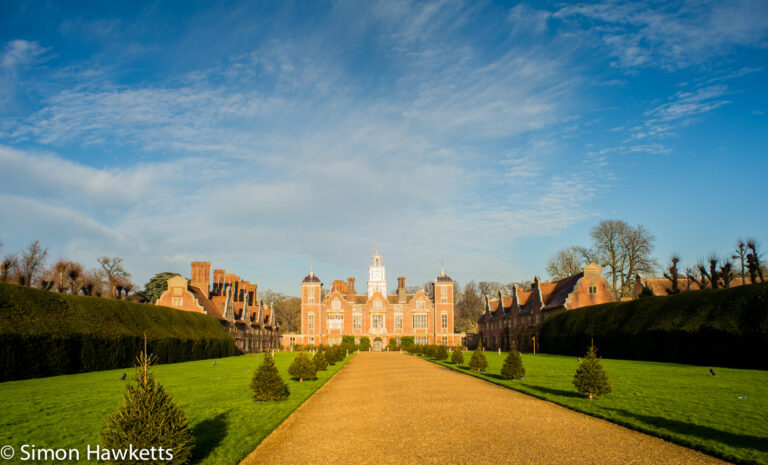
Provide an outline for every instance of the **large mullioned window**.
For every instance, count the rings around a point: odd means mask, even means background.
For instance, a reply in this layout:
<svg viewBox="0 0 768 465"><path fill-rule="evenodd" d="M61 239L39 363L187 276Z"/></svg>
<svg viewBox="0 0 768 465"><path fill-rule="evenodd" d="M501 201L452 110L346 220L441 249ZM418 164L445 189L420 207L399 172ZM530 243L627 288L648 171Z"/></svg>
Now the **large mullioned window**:
<svg viewBox="0 0 768 465"><path fill-rule="evenodd" d="M441 327L444 331L445 330L448 328L448 315L444 313L442 314L441 315Z"/></svg>
<svg viewBox="0 0 768 465"><path fill-rule="evenodd" d="M343 315L328 315L328 328L331 330L341 330L343 327Z"/></svg>
<svg viewBox="0 0 768 465"><path fill-rule="evenodd" d="M315 315L311 313L309 314L308 315L308 332L312 333L313 332L315 331Z"/></svg>
<svg viewBox="0 0 768 465"><path fill-rule="evenodd" d="M354 314L353 317L353 329L359 330L362 329L362 315L360 314Z"/></svg>
<svg viewBox="0 0 768 465"><path fill-rule="evenodd" d="M425 314L414 314L413 317L413 328L416 329L427 329L427 315Z"/></svg>
<svg viewBox="0 0 768 465"><path fill-rule="evenodd" d="M397 330L402 330L403 328L403 315L400 313L396 313L394 316L394 329Z"/></svg>

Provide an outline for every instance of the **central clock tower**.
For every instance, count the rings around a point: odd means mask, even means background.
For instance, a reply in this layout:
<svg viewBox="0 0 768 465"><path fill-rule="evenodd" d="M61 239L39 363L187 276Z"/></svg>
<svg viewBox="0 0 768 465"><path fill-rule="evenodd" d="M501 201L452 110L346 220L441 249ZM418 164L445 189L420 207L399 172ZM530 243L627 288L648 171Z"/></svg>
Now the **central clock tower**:
<svg viewBox="0 0 768 465"><path fill-rule="evenodd" d="M377 244L376 252L372 259L372 264L369 268L368 293L369 298L373 296L374 292L380 292L383 296L387 296L387 286L385 272L385 268L382 262L382 258L379 254Z"/></svg>

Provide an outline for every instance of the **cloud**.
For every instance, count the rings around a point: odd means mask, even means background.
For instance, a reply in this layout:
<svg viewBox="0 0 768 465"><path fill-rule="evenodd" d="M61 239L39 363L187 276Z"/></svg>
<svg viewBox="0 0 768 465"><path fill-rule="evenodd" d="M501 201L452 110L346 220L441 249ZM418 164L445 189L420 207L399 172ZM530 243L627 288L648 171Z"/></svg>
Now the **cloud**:
<svg viewBox="0 0 768 465"><path fill-rule="evenodd" d="M475 14L474 9L452 3L381 2L359 18L375 29L373 55L388 72L377 75L348 61L354 41L336 42L319 32L318 40L299 41L283 37L163 81L129 83L98 68L80 81L69 74L45 96L39 109L9 126L7 144L46 147L46 152L1 147L0 210L20 220L18 231L54 244L75 259L103 254L124 256L138 283L167 268L186 273L188 260L214 258L218 264L246 263L249 268L285 262L322 262L341 268L362 267L360 257L367 257L375 239L390 246L389 260L404 265L416 281L433 277L440 257L465 271L453 277L460 280L485 267L502 268L505 258L497 250L519 236L553 234L594 214L587 205L611 176L598 158L581 161L563 157L562 139L584 99L580 93L584 78L571 71L573 45L558 43L525 44L506 38L497 54L488 54L454 34ZM512 11L506 27L516 28L528 17L539 18L534 29L546 30L547 14L522 7ZM102 151L111 155L79 162L79 151ZM265 286L293 292L294 288L266 282Z"/></svg>
<svg viewBox="0 0 768 465"><path fill-rule="evenodd" d="M18 84L19 74L24 72L25 69L40 60L47 50L36 42L17 39L7 42L0 56L0 104L5 104L12 98L15 93Z"/></svg>
<svg viewBox="0 0 768 465"><path fill-rule="evenodd" d="M698 65L711 65L715 59L729 52L736 47L765 47L768 36L768 4L759 0L737 0L739 1L677 2L660 6L652 6L639 2L608 2L596 4L581 4L565 6L554 13L555 17L568 21L584 21L606 43L615 59L615 65L627 69L647 67L659 67L673 70Z"/></svg>
<svg viewBox="0 0 768 465"><path fill-rule="evenodd" d="M728 93L726 85L712 85L714 86L701 87L692 91L678 91L668 102L644 112L648 119L640 126L633 128L632 138L642 139L650 137L660 137L670 135L679 127L692 124L705 115L731 102L723 97Z"/></svg>

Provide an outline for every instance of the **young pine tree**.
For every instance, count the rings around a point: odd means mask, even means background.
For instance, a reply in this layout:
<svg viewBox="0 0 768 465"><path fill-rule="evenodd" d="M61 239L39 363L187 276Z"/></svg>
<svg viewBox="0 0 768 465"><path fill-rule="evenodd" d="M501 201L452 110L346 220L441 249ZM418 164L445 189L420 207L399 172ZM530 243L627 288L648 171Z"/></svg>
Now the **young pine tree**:
<svg viewBox="0 0 768 465"><path fill-rule="evenodd" d="M525 369L524 367L521 353L517 351L515 346L513 345L511 350L505 360L501 370L501 376L505 379L522 379L525 374Z"/></svg>
<svg viewBox="0 0 768 465"><path fill-rule="evenodd" d="M598 396L610 393L611 389L610 383L607 372L604 369L600 360L597 356L597 350L593 343L592 343L587 352L586 356L581 359L573 380L573 383L579 392L588 396L591 401L594 396Z"/></svg>
<svg viewBox="0 0 768 465"><path fill-rule="evenodd" d="M446 360L448 357L448 351L445 345L439 345L436 350L434 359L435 358L440 361Z"/></svg>
<svg viewBox="0 0 768 465"><path fill-rule="evenodd" d="M254 400L259 401L277 401L286 399L289 394L287 386L275 366L274 361L269 352L265 352L265 357L263 361L254 373L251 383L251 388L254 393Z"/></svg>
<svg viewBox="0 0 768 465"><path fill-rule="evenodd" d="M160 447L172 450L173 460L169 462L155 462L159 463L184 464L188 462L194 443L194 439L183 411L153 377L149 367L157 361L155 357L147 354L145 339L145 349L137 359L137 372L134 378L136 384L127 384L122 406L107 418L107 426L99 435L100 442L107 449L127 449L132 445L134 449L147 449Z"/></svg>
<svg viewBox="0 0 768 465"><path fill-rule="evenodd" d="M314 364L304 352L300 352L294 359L288 370L290 375L294 378L298 378L301 383L305 379L316 379L316 369Z"/></svg>
<svg viewBox="0 0 768 465"><path fill-rule="evenodd" d="M318 351L314 356L312 361L315 367L316 371L323 371L327 370L328 362L325 355L324 351Z"/></svg>
<svg viewBox="0 0 768 465"><path fill-rule="evenodd" d="M461 347L456 347L453 351L451 355L451 362L457 365L463 364L464 362L464 356Z"/></svg>
<svg viewBox="0 0 768 465"><path fill-rule="evenodd" d="M486 369L488 365L488 363L484 353L481 348L477 348L473 353L469 363L470 368L474 369L478 371L482 371Z"/></svg>

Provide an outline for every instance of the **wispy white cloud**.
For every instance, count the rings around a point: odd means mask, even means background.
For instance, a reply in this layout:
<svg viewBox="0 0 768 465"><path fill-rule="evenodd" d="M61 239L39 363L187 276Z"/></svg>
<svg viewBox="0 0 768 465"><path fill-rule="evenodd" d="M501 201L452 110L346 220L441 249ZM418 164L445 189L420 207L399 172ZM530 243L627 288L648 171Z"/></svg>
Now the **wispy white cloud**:
<svg viewBox="0 0 768 465"><path fill-rule="evenodd" d="M47 49L41 46L37 42L19 39L15 39L6 43L4 48L0 54L0 105L6 104L12 97L16 91L18 83L19 76L25 69L39 61L45 53Z"/></svg>
<svg viewBox="0 0 768 465"><path fill-rule="evenodd" d="M556 17L566 20L585 20L594 24L594 31L600 36L616 59L615 64L623 68L660 67L672 70L697 65L709 65L714 60L737 46L765 47L768 36L768 4L759 0L740 0L736 1L713 1L699 2L687 1L651 6L644 2L621 2L615 1L593 4L566 5L555 13Z"/></svg>

